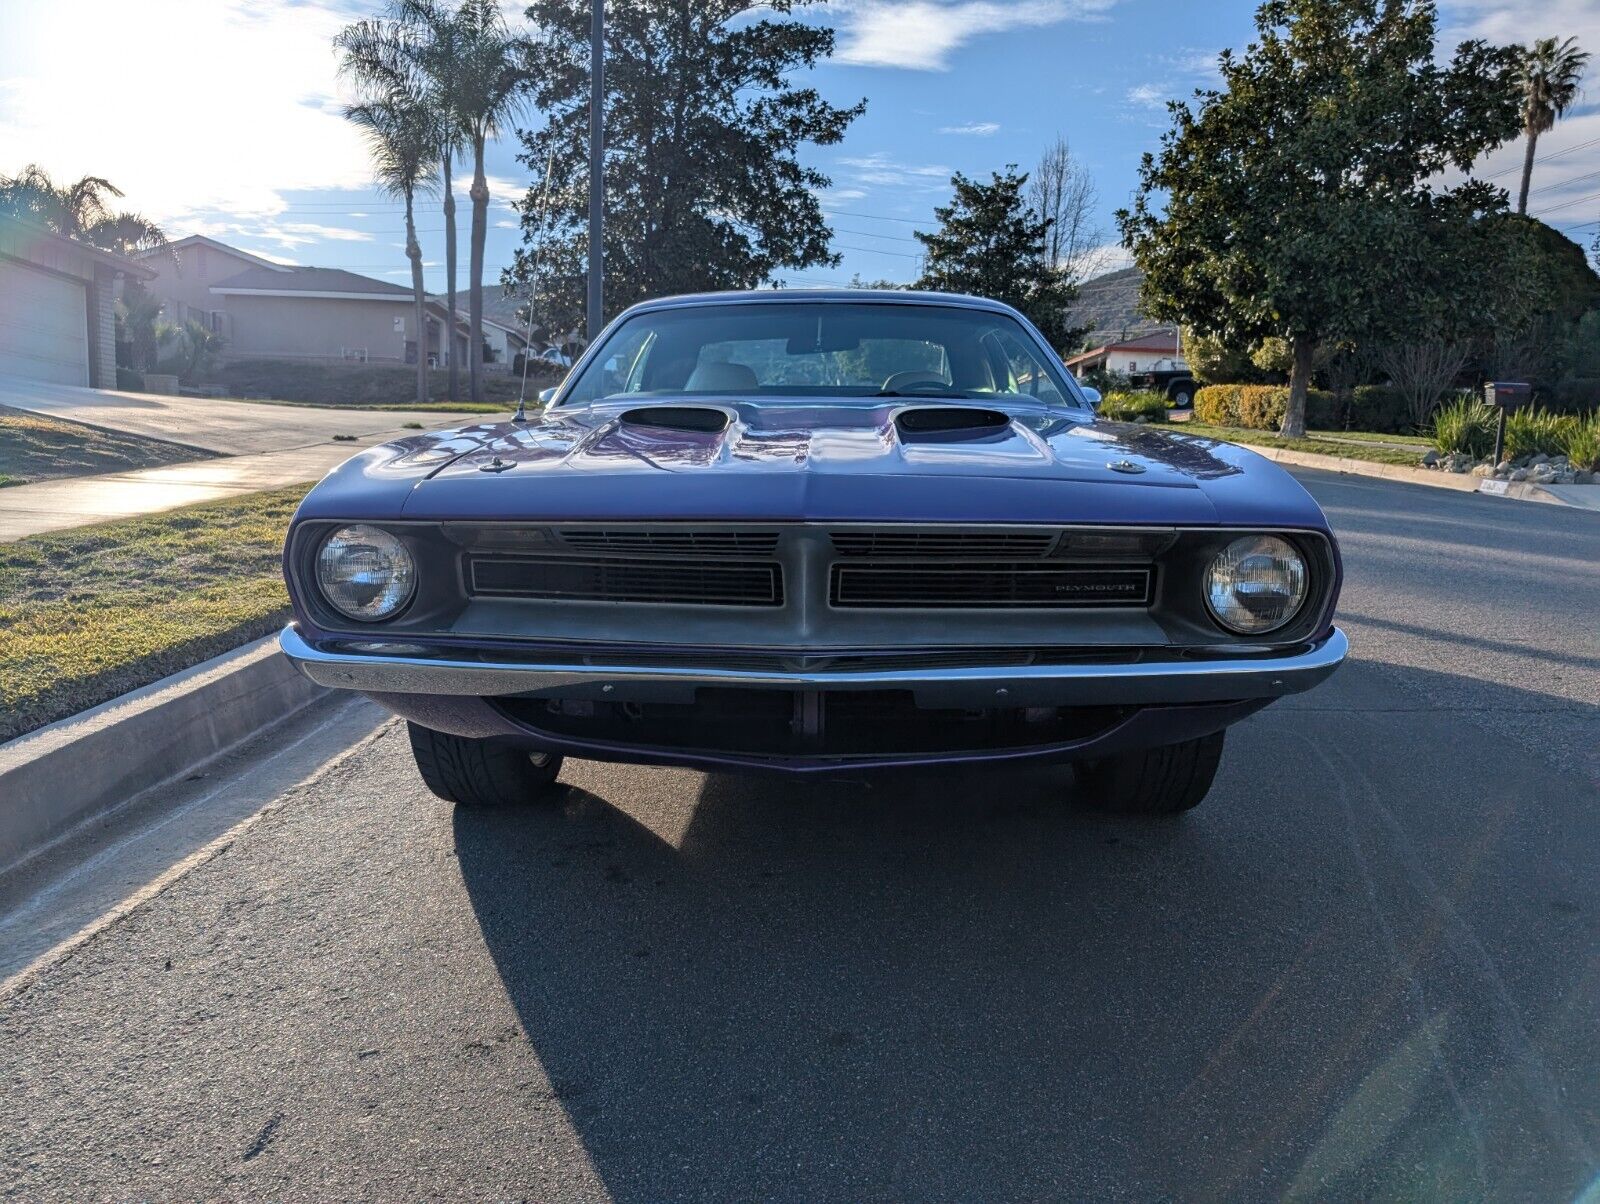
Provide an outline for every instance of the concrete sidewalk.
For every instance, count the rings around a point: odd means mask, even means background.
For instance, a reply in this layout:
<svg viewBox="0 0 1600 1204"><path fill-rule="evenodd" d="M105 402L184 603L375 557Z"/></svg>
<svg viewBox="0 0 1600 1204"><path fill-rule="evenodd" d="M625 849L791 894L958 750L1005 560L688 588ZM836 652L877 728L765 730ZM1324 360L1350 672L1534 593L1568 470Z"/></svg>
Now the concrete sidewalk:
<svg viewBox="0 0 1600 1204"><path fill-rule="evenodd" d="M201 461L129 472L61 479L0 489L0 543L82 525L155 513L194 503L316 480L360 449L351 443L328 443L313 447Z"/></svg>
<svg viewBox="0 0 1600 1204"><path fill-rule="evenodd" d="M435 430L510 417L429 412L343 410L113 392L0 377L0 405L150 438L223 453L223 458L87 477L66 478L0 489L0 543L82 525L161 512L179 506L316 480L363 448L407 435L408 421Z"/></svg>
<svg viewBox="0 0 1600 1204"><path fill-rule="evenodd" d="M97 390L0 377L0 405L165 441L181 443L232 456L324 445L335 435L352 435L362 444L378 443L409 421L432 427L458 425L496 419L494 415L323 408Z"/></svg>

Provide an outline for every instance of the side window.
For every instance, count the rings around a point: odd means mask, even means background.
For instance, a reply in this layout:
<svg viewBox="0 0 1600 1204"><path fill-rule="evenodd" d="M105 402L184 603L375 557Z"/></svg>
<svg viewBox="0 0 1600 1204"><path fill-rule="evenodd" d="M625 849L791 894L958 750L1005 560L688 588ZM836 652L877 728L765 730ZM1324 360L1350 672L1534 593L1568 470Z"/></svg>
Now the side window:
<svg viewBox="0 0 1600 1204"><path fill-rule="evenodd" d="M1035 397L1049 404L1060 405L1068 404L1051 378L1035 350L1008 330L999 329L986 336L985 343L991 343L1003 358L1010 379L1007 385L1009 391Z"/></svg>

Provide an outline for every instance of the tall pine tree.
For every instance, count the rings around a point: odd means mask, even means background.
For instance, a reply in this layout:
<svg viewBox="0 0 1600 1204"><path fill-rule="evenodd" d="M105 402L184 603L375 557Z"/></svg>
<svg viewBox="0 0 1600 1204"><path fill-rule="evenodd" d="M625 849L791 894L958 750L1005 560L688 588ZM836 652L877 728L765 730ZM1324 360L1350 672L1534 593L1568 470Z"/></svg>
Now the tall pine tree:
<svg viewBox="0 0 1600 1204"><path fill-rule="evenodd" d="M608 0L605 76L605 294L609 314L650 297L694 291L758 287L783 270L838 265L816 193L830 184L828 177L798 161L803 146L836 144L865 106L837 107L790 77L828 57L834 48L833 30L785 17L820 0ZM520 134L532 185L521 207L524 241L506 281L539 297L536 316L548 330L582 327L586 251L590 0L535 0L526 13L541 34L529 54L534 106L548 116L545 127Z"/></svg>
<svg viewBox="0 0 1600 1204"><path fill-rule="evenodd" d="M925 269L916 287L932 291L972 294L1002 301L1024 313L1058 349L1070 346L1075 332L1067 328L1067 312L1077 293L1063 269L1050 261L1048 242L1052 221L1033 210L1024 199L1028 176L1009 165L1004 173L994 173L991 183L981 183L958 173L951 179L955 195L949 205L934 209L940 228L933 233L915 232L926 249Z"/></svg>

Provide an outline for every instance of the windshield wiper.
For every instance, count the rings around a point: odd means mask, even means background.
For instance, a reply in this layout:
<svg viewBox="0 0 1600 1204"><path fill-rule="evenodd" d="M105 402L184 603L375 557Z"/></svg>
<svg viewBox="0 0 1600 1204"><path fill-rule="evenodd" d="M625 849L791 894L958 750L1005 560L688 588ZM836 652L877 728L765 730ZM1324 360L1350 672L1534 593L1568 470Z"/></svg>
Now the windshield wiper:
<svg viewBox="0 0 1600 1204"><path fill-rule="evenodd" d="M903 390L894 389L892 390L882 390L872 395L879 398L915 398L933 400L975 401L982 399L965 394L947 393L935 393L912 389Z"/></svg>

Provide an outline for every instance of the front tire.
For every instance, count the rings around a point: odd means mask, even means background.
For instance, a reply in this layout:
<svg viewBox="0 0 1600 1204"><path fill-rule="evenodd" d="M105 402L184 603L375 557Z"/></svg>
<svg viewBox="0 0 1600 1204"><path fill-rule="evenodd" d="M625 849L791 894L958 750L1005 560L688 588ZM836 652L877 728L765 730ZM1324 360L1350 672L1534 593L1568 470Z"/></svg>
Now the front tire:
<svg viewBox="0 0 1600 1204"><path fill-rule="evenodd" d="M1195 807L1205 798L1213 782L1224 746L1225 732L1220 731L1208 736L1177 744L1137 750L1076 765L1079 788L1093 806L1115 814L1156 816L1180 814Z"/></svg>
<svg viewBox="0 0 1600 1204"><path fill-rule="evenodd" d="M551 799L563 759L553 753L531 753L500 742L454 736L408 722L409 737L417 769L431 793L448 802L471 807L504 807L525 805Z"/></svg>

